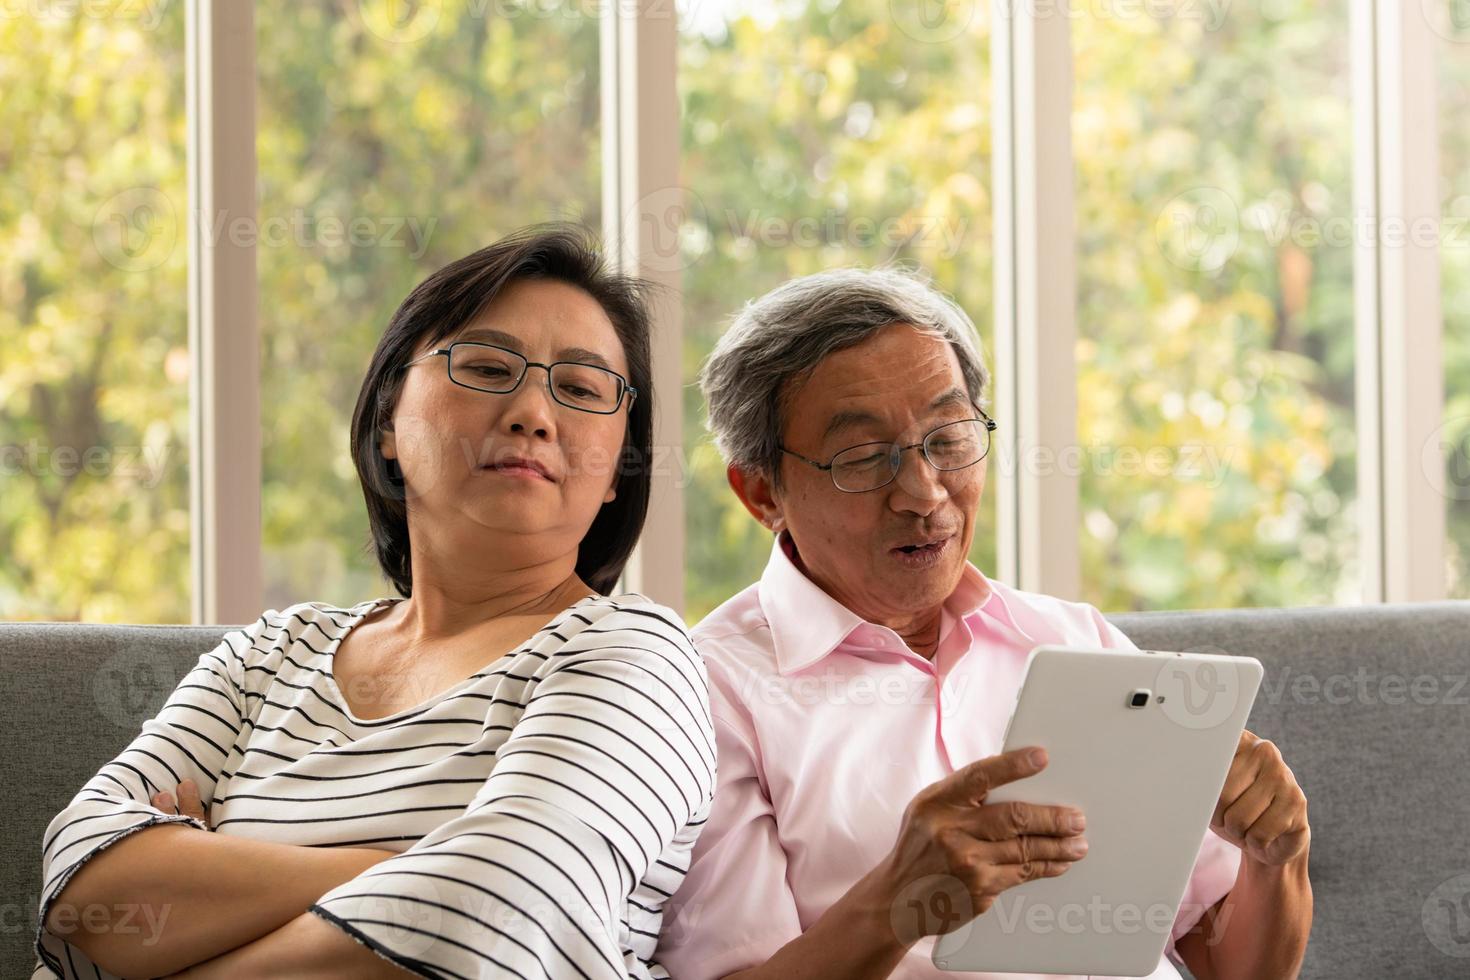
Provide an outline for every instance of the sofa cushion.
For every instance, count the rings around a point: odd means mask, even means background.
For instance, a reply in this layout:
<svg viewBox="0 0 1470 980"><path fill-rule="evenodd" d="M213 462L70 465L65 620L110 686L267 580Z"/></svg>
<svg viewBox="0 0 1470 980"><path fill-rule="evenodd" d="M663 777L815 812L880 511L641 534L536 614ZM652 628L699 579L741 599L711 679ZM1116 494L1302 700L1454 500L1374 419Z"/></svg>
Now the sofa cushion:
<svg viewBox="0 0 1470 980"><path fill-rule="evenodd" d="M1307 795L1313 831L1311 860L1316 915L1302 977L1326 980L1470 976L1470 658L1470 602L1312 609L1123 614L1109 617L1143 649L1218 651L1258 657L1267 670L1248 727L1278 745ZM0 976L29 976L39 893L40 842L47 825L97 769L124 748L197 660L231 627L154 627L75 624L0 624L4 740L0 769L11 805L0 839L0 882L5 894Z"/></svg>

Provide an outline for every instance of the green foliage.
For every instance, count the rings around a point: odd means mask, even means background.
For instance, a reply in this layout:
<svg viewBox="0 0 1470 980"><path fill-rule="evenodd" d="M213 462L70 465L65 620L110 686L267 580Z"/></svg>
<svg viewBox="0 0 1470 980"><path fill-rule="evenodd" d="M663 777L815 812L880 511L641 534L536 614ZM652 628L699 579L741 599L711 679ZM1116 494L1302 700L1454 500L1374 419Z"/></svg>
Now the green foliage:
<svg viewBox="0 0 1470 980"><path fill-rule="evenodd" d="M1076 94L1074 118L1079 242L1079 440L1092 456L1081 477L1084 598L1105 609L1264 606L1351 602L1358 599L1351 237L1317 243L1304 228L1351 220L1351 131L1346 7L1335 4L1292 2L1265 7L1234 5L1217 25L1201 18L1090 17L1074 23ZM1128 451L1158 463L1130 473L1120 464ZM1180 205L1191 220L1175 226ZM1215 452L1214 465L1195 452Z"/></svg>
<svg viewBox="0 0 1470 980"><path fill-rule="evenodd" d="M846 0L842 3L790 4L780 18L733 12L728 19L697 20L681 31L680 74L682 142L681 181L693 191L684 280L686 449L692 470L687 491L687 618L692 622L758 577L770 554L771 536L750 517L726 485L724 465L705 434L703 402L694 381L700 363L739 306L789 278L841 265L909 264L922 267L971 314L988 349L991 317L990 87L987 25L978 16L958 38L936 43L921 31L905 33L885 0ZM994 506L987 494L978 519L972 558L987 569L994 561Z"/></svg>
<svg viewBox="0 0 1470 980"><path fill-rule="evenodd" d="M189 617L188 425L185 213L183 8L172 4L154 31L134 20L0 16L0 287L0 473L0 619L54 618L105 621L186 621Z"/></svg>
<svg viewBox="0 0 1470 980"><path fill-rule="evenodd" d="M264 469L262 499L267 605L290 603L308 596L344 603L392 593L370 552L365 508L350 453L349 421L372 351L399 302L424 275L526 224L559 217L601 223L597 22L585 16L539 17L513 6L457 2L423 6L432 23L399 25L397 34L363 15L385 5L340 0L262 0L257 6L259 84L258 143L261 221L277 218L305 226L306 232L258 248L263 356ZM332 240L325 232L329 220L366 220L357 244Z"/></svg>
<svg viewBox="0 0 1470 980"><path fill-rule="evenodd" d="M1442 445L1450 448L1445 485L1449 494L1447 559L1450 593L1453 598L1470 598L1470 7L1461 0L1444 0L1433 6L1440 14L1441 41L1438 52L1438 94L1442 220L1441 274L1444 327L1445 403Z"/></svg>
<svg viewBox="0 0 1470 980"><path fill-rule="evenodd" d="M1314 242L1292 222L1352 218L1346 7L1308 0L1230 8L1220 23L1092 13L1073 21L1080 337L1077 351L1085 598L1107 609L1351 602L1357 596L1351 244ZM311 597L346 603L388 592L373 560L346 431L371 349L399 301L422 275L520 225L561 216L601 225L597 5L438 3L409 24L378 24L355 0L261 0L257 5L259 218L257 224L263 371L265 601L277 605ZM183 4L163 4L159 24L118 16L0 16L0 447L7 447L0 478L0 617L166 622L189 618L187 231L231 235L215 216L190 214L185 185ZM991 346L990 75L986 3L960 31L896 19L889 0L795 0L777 5L696 3L680 34L681 178L694 191L683 233L689 621L759 576L771 542L725 486L723 464L704 434L697 368L734 310L787 278L842 264L919 264L966 308ZM1469 37L1441 44L1441 128L1447 241L1444 262L1447 440L1470 440L1470 58ZM1223 262L1168 225L1174 210L1223 201L1233 208L1240 237ZM1451 577L1459 593L1470 595L1470 501L1450 502ZM994 570L993 492L983 502L972 558Z"/></svg>

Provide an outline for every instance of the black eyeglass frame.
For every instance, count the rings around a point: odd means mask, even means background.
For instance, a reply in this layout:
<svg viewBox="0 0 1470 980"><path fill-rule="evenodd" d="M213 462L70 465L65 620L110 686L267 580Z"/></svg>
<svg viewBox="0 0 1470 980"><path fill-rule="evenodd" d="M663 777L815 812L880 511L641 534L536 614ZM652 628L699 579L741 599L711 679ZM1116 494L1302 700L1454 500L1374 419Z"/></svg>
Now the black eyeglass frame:
<svg viewBox="0 0 1470 980"><path fill-rule="evenodd" d="M783 445L778 445L779 450L796 458L819 470L827 472L837 490L844 493L863 493L872 492L888 485L896 478L901 468L901 453L919 447L925 460L936 470L943 472L955 472L977 464L988 455L992 440L988 438L985 451L974 460L961 466L945 468L935 464L928 451L928 440L941 430L963 422L981 422L988 435L998 430L998 423L977 408L980 417L952 420L929 430L919 442L901 446L897 443L877 441L857 444L838 451L824 464L789 449ZM836 458L848 452L869 446L889 446L890 477L881 484L861 490L849 490L839 485L832 472Z"/></svg>
<svg viewBox="0 0 1470 980"><path fill-rule="evenodd" d="M566 407L591 414L608 415L614 414L623 407L625 395L630 411L638 392L621 374L598 365L575 361L556 361L549 364L530 361L518 352L507 348L475 341L457 341L444 348L429 350L404 365L404 370L434 355L445 355L446 375L452 383L479 392L489 394L506 395L514 393L524 381L532 367L540 367L547 372L547 386L553 400ZM455 378L452 371L452 351L458 347L471 347L493 350L511 355L523 362L523 369L513 385L504 391L497 391L465 383ZM602 411L568 403L558 396L550 380L552 368L562 364L568 364L583 368L601 371L615 378L619 385L619 393L612 408Z"/></svg>

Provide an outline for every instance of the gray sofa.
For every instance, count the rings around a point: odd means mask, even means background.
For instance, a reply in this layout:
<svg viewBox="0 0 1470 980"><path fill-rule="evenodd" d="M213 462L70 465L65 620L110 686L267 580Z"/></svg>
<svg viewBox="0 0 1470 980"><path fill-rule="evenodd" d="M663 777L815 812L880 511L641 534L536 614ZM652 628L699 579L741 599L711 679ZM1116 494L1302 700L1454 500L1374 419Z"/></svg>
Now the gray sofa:
<svg viewBox="0 0 1470 980"><path fill-rule="evenodd" d="M1311 866L1316 913L1303 976L1325 980L1470 977L1470 683L1470 602L1349 608L1134 614L1110 617L1143 649L1218 650L1258 657L1267 669L1250 721L1251 730L1278 743L1308 797L1313 830ZM38 900L40 839L48 822L103 763L123 748L202 652L217 643L224 627L152 627L63 624L0 624L0 668L3 672L4 741L0 764L7 804L0 881L5 890L0 977L29 977Z"/></svg>

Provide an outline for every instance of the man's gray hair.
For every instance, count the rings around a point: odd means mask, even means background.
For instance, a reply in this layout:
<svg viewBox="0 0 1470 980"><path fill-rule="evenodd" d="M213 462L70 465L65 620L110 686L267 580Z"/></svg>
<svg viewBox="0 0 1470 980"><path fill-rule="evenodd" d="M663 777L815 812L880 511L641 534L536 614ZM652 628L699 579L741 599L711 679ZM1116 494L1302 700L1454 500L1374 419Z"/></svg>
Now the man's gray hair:
<svg viewBox="0 0 1470 980"><path fill-rule="evenodd" d="M786 404L792 383L804 380L826 356L861 343L892 323L907 323L947 341L956 353L971 400L983 410L989 375L978 348L976 330L968 315L921 274L897 268L872 269L835 269L794 279L744 305L701 369L699 381L708 409L708 425L727 465L774 477L779 471Z"/></svg>

